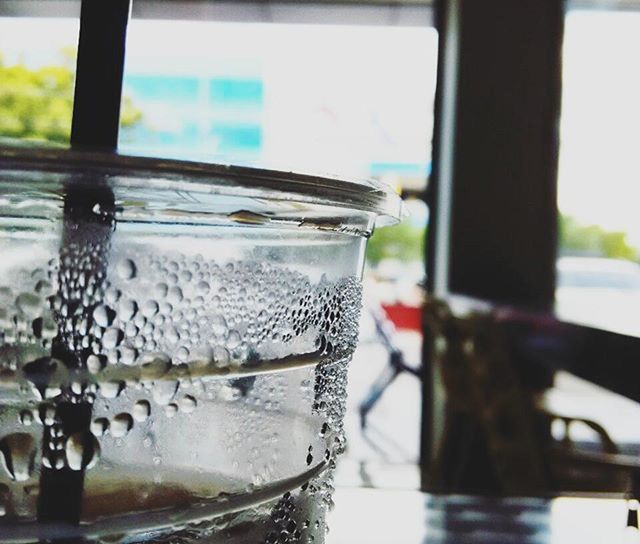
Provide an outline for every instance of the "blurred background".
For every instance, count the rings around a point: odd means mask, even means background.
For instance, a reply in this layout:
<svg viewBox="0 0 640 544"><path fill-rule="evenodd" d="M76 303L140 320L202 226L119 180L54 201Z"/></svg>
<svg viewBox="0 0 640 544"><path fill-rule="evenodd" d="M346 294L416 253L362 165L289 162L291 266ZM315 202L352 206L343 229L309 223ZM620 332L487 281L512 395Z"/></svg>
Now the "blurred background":
<svg viewBox="0 0 640 544"><path fill-rule="evenodd" d="M365 304L360 346L352 364L347 425L349 446L338 473L339 484L414 489L420 488L421 420L423 416L423 309L428 265L425 251L430 221L427 203L430 186L439 41L433 2L275 2L135 1L128 36L119 150L125 153L380 179L394 186L406 200L408 217L401 225L377 229L369 244L365 274ZM557 178L557 210L555 316L564 321L632 337L640 336L640 155L637 151L640 127L640 72L636 69L640 47L640 2L570 2L564 6L561 52L562 77ZM69 141L80 1L67 0L47 2L0 0L0 137L65 144ZM554 421L550 431L556 440L570 439L591 452L602 440L601 425L620 453L640 455L640 426L628 423L640 417L638 403L563 370L556 370L543 393L546 410L580 419Z"/></svg>

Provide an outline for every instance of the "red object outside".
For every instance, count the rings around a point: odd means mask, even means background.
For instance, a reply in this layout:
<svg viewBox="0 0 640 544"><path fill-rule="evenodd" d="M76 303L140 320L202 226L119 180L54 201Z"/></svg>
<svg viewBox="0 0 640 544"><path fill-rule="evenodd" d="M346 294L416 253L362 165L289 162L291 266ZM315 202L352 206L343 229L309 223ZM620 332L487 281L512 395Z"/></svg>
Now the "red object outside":
<svg viewBox="0 0 640 544"><path fill-rule="evenodd" d="M400 304L394 304L390 305L383 305L383 308L387 316L397 329L412 330L419 332L422 330L422 309L419 307L407 306Z"/></svg>

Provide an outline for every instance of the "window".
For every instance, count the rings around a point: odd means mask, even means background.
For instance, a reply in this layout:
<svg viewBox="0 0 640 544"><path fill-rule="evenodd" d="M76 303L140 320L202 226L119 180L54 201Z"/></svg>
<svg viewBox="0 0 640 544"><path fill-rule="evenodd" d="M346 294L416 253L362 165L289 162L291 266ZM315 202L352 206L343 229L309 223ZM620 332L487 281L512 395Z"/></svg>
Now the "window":
<svg viewBox="0 0 640 544"><path fill-rule="evenodd" d="M558 193L560 216L560 232L556 308L561 318L626 334L640 335L640 220L637 208L639 198L640 160L637 150L640 133L640 74L635 68L640 47L640 4L631 2L626 10L598 9L582 9L579 4L566 15L563 60L563 88Z"/></svg>
<svg viewBox="0 0 640 544"><path fill-rule="evenodd" d="M0 138L14 138L32 141L45 141L60 144L68 143L70 137L79 19L75 17L48 18L44 17L3 17L4 13L0 8ZM79 14L79 0L75 5Z"/></svg>
<svg viewBox="0 0 640 544"><path fill-rule="evenodd" d="M236 163L355 176L377 177L421 188L430 170L430 141L435 80L436 33L432 28L336 25L236 23L132 19L129 30L124 91L142 114L140 122L122 131L120 148L127 152Z"/></svg>

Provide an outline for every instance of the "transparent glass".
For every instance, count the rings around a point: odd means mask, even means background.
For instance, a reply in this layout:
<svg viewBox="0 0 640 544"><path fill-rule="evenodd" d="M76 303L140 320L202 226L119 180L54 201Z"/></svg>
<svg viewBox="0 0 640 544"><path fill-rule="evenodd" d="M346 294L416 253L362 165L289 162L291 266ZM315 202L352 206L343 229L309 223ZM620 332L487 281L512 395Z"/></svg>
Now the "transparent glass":
<svg viewBox="0 0 640 544"><path fill-rule="evenodd" d="M195 183L189 176L131 175L122 167L82 169L53 161L30 166L22 159L0 170L0 534L3 542L73 541L92 542L323 542L326 512L331 503L333 466L344 447L343 421L348 364L357 342L364 246L378 212L353 200L354 207L321 204L322 197L255 189L248 169L241 183L233 171L224 179ZM235 189L219 189L235 181Z"/></svg>

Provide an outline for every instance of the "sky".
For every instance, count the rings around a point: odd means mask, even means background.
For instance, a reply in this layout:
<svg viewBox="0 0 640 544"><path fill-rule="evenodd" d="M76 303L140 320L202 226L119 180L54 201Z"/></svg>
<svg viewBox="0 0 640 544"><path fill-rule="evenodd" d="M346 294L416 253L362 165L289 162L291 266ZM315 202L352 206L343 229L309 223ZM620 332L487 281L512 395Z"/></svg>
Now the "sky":
<svg viewBox="0 0 640 544"><path fill-rule="evenodd" d="M351 176L362 176L372 156L381 162L392 160L429 161L438 36L433 29L410 27L364 27L193 22L133 20L130 27L126 71L133 73L184 73L258 75L265 81L265 165ZM558 194L559 209L582 222L628 232L630 240L640 247L640 154L638 150L640 142L640 12L570 11L566 19L563 58L563 89ZM79 25L74 19L25 20L0 18L0 48L6 63L23 61L33 66L60 61L58 50L73 43ZM171 118L157 121L171 124Z"/></svg>

